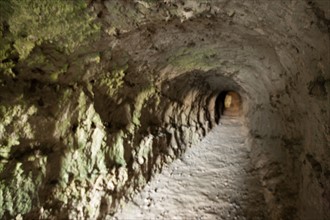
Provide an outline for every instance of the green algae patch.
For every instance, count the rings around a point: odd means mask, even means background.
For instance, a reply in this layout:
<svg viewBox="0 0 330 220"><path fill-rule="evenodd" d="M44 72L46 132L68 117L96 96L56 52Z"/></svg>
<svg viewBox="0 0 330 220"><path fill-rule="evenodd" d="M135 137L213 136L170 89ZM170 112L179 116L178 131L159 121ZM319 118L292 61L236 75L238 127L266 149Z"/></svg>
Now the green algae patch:
<svg viewBox="0 0 330 220"><path fill-rule="evenodd" d="M118 94L119 89L123 86L124 82L123 79L125 75L125 70L123 69L119 70L116 70L110 73L106 73L101 79L100 82L100 86L104 88L105 88L106 92L110 97L114 97L117 93Z"/></svg>
<svg viewBox="0 0 330 220"><path fill-rule="evenodd" d="M37 112L37 108L33 105L29 106L23 103L10 106L0 105L0 156L1 160L0 171L0 219L4 214L6 212L13 216L19 214L23 214L27 212L32 208L32 204L38 196L37 192L46 173L45 168L46 158L41 156L28 156L28 162L18 162L15 160L9 159L12 155L12 150L14 146L16 146L23 150L25 146L19 146L22 138L26 140L32 140L35 134L28 119ZM29 170L33 167L37 167L38 171L36 172ZM32 164L31 166L26 166L27 163Z"/></svg>
<svg viewBox="0 0 330 220"><path fill-rule="evenodd" d="M41 1L27 0L7 0L2 2L3 10L10 9L12 12L8 19L8 23L10 27L10 31L14 36L18 38L15 42L24 40L29 45L33 42L39 44L45 41L52 43L56 43L59 47L64 49L68 52L73 50L75 48L89 36L97 30L92 24L93 18L85 12L87 6L84 0L71 1L59 0L45 0Z"/></svg>
<svg viewBox="0 0 330 220"><path fill-rule="evenodd" d="M35 42L27 40L28 39L17 39L14 44L14 48L15 48L19 55L21 60L23 60L27 58L35 46Z"/></svg>
<svg viewBox="0 0 330 220"><path fill-rule="evenodd" d="M93 64L91 63L98 64L99 64L101 60L100 53L98 52L96 53L94 53L86 55L86 57L84 59L84 63L89 64Z"/></svg>
<svg viewBox="0 0 330 220"><path fill-rule="evenodd" d="M33 139L34 135L35 135L31 126L28 122L28 118L33 115L37 112L36 106L28 106L24 104L17 104L12 106L0 105L0 157L7 158L10 156L11 148L20 144L20 138ZM15 120L16 121L15 125L14 124Z"/></svg>
<svg viewBox="0 0 330 220"><path fill-rule="evenodd" d="M13 216L19 214L24 214L31 210L33 206L33 202L39 194L34 193L37 192L41 184L43 177L43 173L39 173L38 172L36 176L32 171L25 172L23 168L23 164L21 162L17 162L14 166L11 175L10 173L11 178L4 179L0 181L0 204L2 208L0 210L0 218L6 212Z"/></svg>
<svg viewBox="0 0 330 220"><path fill-rule="evenodd" d="M84 44L99 33L100 27L94 23L95 18L88 13L87 8L87 3L83 0L70 1L62 0L45 0L41 1L29 0L0 0L0 23L8 25L8 28L4 29L4 25L0 25L0 72L11 74L10 69L17 63L11 59L18 55L20 60L26 60L35 48L43 44L49 44L54 46L63 53L68 54L72 53L75 49Z"/></svg>
<svg viewBox="0 0 330 220"><path fill-rule="evenodd" d="M62 142L66 145L65 155L61 159L61 173L60 171L61 184L63 187L69 182L69 172L76 178L80 180L87 179L89 174L91 173L96 166L100 171L104 171L105 163L105 157L101 149L105 144L105 132L100 117L95 111L94 106L89 102L87 97L84 92L74 93L70 90L63 93L62 106L63 110L58 117L62 119L58 121L55 131L55 134L57 138L66 136L65 140L71 140ZM72 106L72 98L77 101L75 106ZM65 103L71 103L71 105Z"/></svg>
<svg viewBox="0 0 330 220"><path fill-rule="evenodd" d="M126 166L126 162L124 158L124 137L125 135L123 131L122 130L115 134L115 135L112 140L113 144L109 146L111 146L109 150L109 156L112 161L121 166Z"/></svg>
<svg viewBox="0 0 330 220"><path fill-rule="evenodd" d="M149 85L141 89L140 93L137 96L135 100L134 107L134 109L132 117L133 126L140 127L141 125L140 121L141 113L142 110L146 101L154 95L156 94L156 89L153 85ZM133 132L132 127L131 125L129 129L131 132L131 133Z"/></svg>
<svg viewBox="0 0 330 220"><path fill-rule="evenodd" d="M100 117L94 108L93 104L82 90L78 88L74 89L68 89L62 92L62 97L59 103L59 112L56 117L62 119L58 121L55 131L56 138L62 139L63 148L58 160L59 162L58 185L55 187L53 196L59 201L66 205L78 201L85 198L84 194L93 193L86 191L86 187L81 185L96 181L100 173L104 174L108 172L106 164L106 160L107 154L105 153L106 139L106 133ZM84 203L88 203L86 200Z"/></svg>
<svg viewBox="0 0 330 220"><path fill-rule="evenodd" d="M54 82L56 82L58 80L59 76L65 73L66 71L67 73L68 65L69 64L65 64L63 67L55 71L50 74L50 80Z"/></svg>

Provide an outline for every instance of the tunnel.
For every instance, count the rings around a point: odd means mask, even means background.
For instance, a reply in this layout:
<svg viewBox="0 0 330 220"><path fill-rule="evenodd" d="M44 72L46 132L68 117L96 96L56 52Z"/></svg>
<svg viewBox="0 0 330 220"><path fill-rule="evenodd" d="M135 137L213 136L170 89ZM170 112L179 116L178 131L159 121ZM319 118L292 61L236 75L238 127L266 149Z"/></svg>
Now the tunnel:
<svg viewBox="0 0 330 220"><path fill-rule="evenodd" d="M330 70L329 44L330 4L325 0L311 0L244 1L236 0L158 0L122 1L118 0L36 1L27 0L19 3L15 1L0 1L0 219L219 219L330 220L330 139L329 114Z"/></svg>
<svg viewBox="0 0 330 220"><path fill-rule="evenodd" d="M217 96L215 106L215 119L218 124L222 115L236 117L240 116L241 112L241 107L242 105L240 96L237 92L233 91L223 91Z"/></svg>

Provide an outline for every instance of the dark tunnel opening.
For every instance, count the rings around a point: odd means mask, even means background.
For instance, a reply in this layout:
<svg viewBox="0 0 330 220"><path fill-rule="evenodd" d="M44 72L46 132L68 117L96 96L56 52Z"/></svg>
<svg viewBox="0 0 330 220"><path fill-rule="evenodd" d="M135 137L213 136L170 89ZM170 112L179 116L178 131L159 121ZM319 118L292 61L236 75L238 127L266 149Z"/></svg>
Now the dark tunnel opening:
<svg viewBox="0 0 330 220"><path fill-rule="evenodd" d="M239 93L234 91L222 91L217 97L215 103L215 120L218 125L222 116L236 117L241 115L242 111L242 101L241 97Z"/></svg>

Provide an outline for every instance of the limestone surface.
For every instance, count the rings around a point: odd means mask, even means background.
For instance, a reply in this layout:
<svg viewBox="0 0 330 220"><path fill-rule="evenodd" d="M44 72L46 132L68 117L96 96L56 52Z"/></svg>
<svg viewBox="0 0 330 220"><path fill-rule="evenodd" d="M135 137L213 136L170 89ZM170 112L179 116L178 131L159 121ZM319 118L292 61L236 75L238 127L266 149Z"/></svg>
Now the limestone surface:
<svg viewBox="0 0 330 220"><path fill-rule="evenodd" d="M323 0L202 0L42 0L0 0L0 219L110 219L125 204L141 191L164 166L185 155L186 151L200 141L221 120L219 95L229 91L237 92L241 99L240 116L244 118L250 159L253 180L259 183L256 201L264 201L262 211L256 211L256 217L266 213L266 219L307 219L328 220L330 207L330 76L329 1ZM238 145L243 150L236 155L244 154L243 145ZM233 155L225 149L222 154ZM254 210L246 216L253 218Z"/></svg>

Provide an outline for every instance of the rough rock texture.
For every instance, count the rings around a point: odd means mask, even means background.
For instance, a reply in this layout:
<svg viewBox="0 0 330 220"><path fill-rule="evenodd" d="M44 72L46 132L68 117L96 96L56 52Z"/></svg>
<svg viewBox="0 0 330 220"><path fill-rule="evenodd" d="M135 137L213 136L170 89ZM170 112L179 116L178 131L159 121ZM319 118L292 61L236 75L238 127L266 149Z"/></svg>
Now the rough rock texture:
<svg viewBox="0 0 330 220"><path fill-rule="evenodd" d="M221 120L221 124L213 129L201 142L186 151L182 157L163 169L161 174L157 175L152 180L133 201L126 205L120 212L115 215L115 219L229 219L237 220L252 219L267 219L266 207L258 174L251 162L251 140L248 135L248 130L244 125L242 118L227 118L224 116Z"/></svg>
<svg viewBox="0 0 330 220"><path fill-rule="evenodd" d="M181 156L190 145L199 141L216 123L216 98L223 91L236 90L242 97L243 111L252 141L251 154L253 165L261 183L268 216L272 219L329 219L330 199L330 158L329 95L330 91L329 24L329 2L321 0L242 1L238 0L155 0L127 1L115 0L75 1L69 4L63 0L48 0L37 2L30 0L0 0L0 218L9 219L20 217L28 219L101 219L114 214L121 205L139 191L162 166Z"/></svg>

